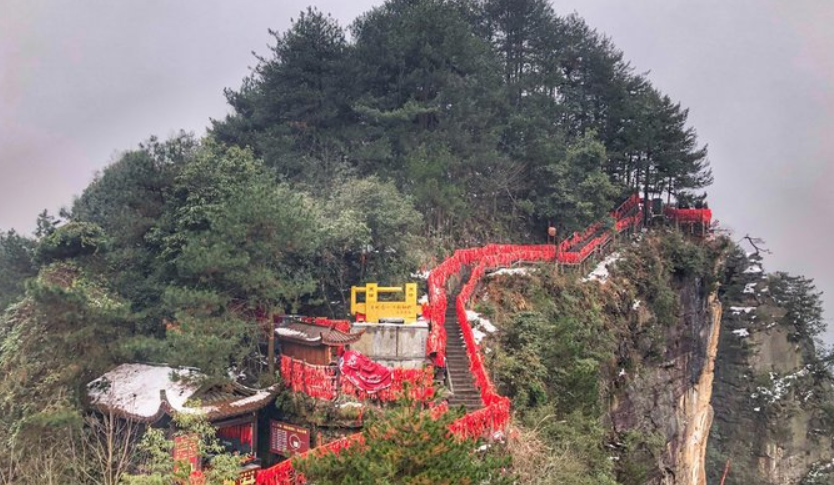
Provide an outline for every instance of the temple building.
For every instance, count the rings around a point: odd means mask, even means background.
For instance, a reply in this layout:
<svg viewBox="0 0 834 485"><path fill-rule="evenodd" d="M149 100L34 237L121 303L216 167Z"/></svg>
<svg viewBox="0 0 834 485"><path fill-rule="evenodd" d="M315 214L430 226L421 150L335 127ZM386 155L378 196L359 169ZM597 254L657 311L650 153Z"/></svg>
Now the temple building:
<svg viewBox="0 0 834 485"><path fill-rule="evenodd" d="M226 450L241 457L242 474L259 469L264 457L269 464L275 461L275 457L265 457L269 452L268 436L261 436L258 431L259 423L266 419L259 414L272 411L275 397L279 390L278 386L257 390L236 383L200 385L203 375L196 369L139 363L121 364L88 384L88 396L93 407L101 413L112 414L143 425L162 428L172 427L172 417L178 413L201 414L217 429L217 437Z"/></svg>
<svg viewBox="0 0 834 485"><path fill-rule="evenodd" d="M349 331L350 324L345 321L346 325L331 325L327 326L317 323L309 323L299 319L287 318L276 325L275 330L281 354L313 365L326 365L338 363L338 349L355 343L362 337L364 330L357 332ZM336 328L340 326L344 329Z"/></svg>

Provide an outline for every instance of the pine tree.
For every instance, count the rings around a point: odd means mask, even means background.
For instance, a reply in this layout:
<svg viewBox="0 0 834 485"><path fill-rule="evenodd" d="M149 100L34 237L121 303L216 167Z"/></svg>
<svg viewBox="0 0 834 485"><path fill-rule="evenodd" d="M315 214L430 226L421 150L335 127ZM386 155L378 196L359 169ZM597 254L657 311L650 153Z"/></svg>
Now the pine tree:
<svg viewBox="0 0 834 485"><path fill-rule="evenodd" d="M349 484L411 484L415 485L490 484L512 484L511 477L505 474L506 458L501 457L499 451L479 451L477 441L450 439L448 426L457 414L451 412L435 421L429 413L407 405L388 413L363 431L364 445L355 445L339 453L298 461L295 465L311 483L322 485Z"/></svg>

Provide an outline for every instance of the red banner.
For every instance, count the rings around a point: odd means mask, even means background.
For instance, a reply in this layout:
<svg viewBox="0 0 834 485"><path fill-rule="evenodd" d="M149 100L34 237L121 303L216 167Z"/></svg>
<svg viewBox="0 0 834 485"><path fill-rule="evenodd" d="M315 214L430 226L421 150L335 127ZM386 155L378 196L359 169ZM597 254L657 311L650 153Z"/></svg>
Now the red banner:
<svg viewBox="0 0 834 485"><path fill-rule="evenodd" d="M190 472L200 471L201 467L201 462L199 452L199 438L195 435L187 435L183 436L174 436L173 456L174 464L174 471L177 472L180 466L186 466L190 467Z"/></svg>

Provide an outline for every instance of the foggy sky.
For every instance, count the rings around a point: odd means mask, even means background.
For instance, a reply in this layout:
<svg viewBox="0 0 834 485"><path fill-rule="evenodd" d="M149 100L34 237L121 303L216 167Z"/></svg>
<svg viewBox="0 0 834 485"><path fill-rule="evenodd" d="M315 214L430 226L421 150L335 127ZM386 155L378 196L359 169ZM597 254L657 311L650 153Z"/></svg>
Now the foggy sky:
<svg viewBox="0 0 834 485"><path fill-rule="evenodd" d="M219 119L228 111L222 93L223 87L237 87L255 61L250 51L265 54L271 39L266 29L285 30L300 10L311 4L339 19L344 26L379 1L135 0L56 0L52 1L0 0L0 228L32 232L37 213L46 207L53 212L69 203L119 151L134 147L153 133L163 138L182 128L202 135L210 117ZM829 318L834 315L834 260L827 249L834 233L834 33L834 2L769 0L697 1L653 0L553 0L554 7L560 15L576 11L594 27L610 36L639 73L647 71L653 84L690 109L690 121L708 146L716 183L707 190L715 216L739 238L747 233L764 238L773 253L765 262L767 270L784 270L812 277L830 297L826 307Z"/></svg>

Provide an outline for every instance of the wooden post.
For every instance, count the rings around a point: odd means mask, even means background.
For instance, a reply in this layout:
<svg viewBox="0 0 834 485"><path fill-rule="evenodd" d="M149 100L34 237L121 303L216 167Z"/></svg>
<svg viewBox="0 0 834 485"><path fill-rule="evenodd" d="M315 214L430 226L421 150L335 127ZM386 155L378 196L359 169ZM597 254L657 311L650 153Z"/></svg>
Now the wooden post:
<svg viewBox="0 0 834 485"><path fill-rule="evenodd" d="M266 325L268 329L268 367L271 381L274 382L276 369L275 366L275 333L274 322L272 312L270 312Z"/></svg>
<svg viewBox="0 0 834 485"><path fill-rule="evenodd" d="M730 469L730 460L728 457L725 467L722 478L720 484L720 485L724 485Z"/></svg>

